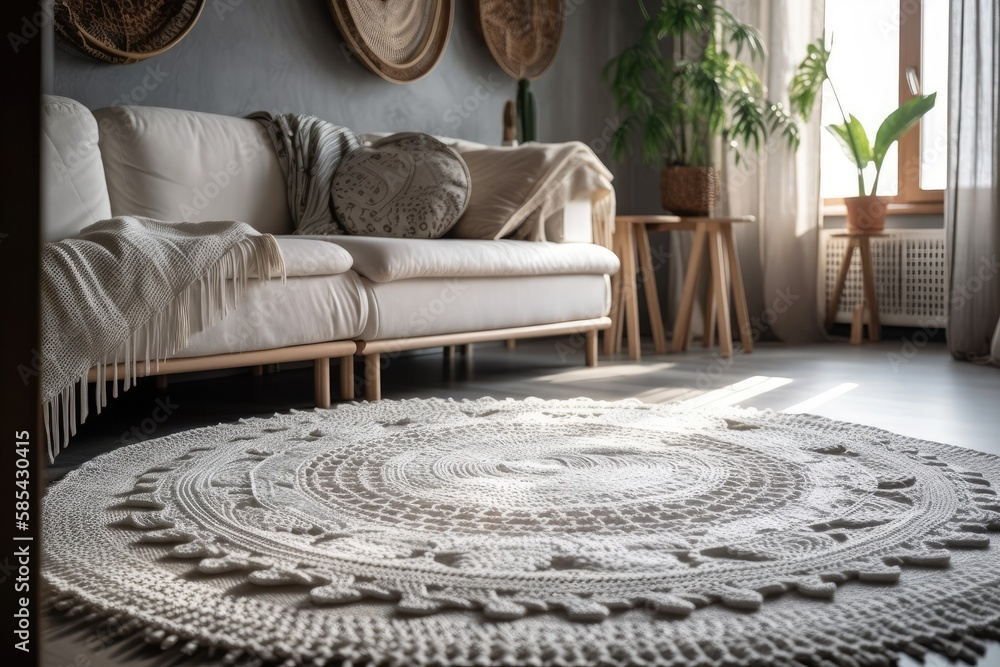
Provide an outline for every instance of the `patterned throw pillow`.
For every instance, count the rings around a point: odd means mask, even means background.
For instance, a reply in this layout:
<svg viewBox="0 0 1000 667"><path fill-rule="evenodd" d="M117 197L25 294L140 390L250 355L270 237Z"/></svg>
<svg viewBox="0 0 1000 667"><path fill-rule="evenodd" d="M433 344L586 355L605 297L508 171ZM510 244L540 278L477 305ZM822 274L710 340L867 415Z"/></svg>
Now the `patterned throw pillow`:
<svg viewBox="0 0 1000 667"><path fill-rule="evenodd" d="M400 133L383 138L354 150L342 162L333 177L333 197L335 213L350 234L410 238L437 238L443 236L460 218L468 205L471 189L470 173L464 161L456 151L429 135L418 133Z"/></svg>

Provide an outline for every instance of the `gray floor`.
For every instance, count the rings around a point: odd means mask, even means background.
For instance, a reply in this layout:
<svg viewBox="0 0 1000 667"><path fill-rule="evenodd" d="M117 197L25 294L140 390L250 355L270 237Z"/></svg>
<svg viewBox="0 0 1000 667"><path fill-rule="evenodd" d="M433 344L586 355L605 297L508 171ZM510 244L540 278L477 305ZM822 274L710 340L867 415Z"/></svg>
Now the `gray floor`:
<svg viewBox="0 0 1000 667"><path fill-rule="evenodd" d="M840 420L867 424L907 435L1000 454L1000 369L953 361L942 344L930 343L918 349L897 340L859 346L837 343L798 347L762 345L751 354L739 354L732 360L721 359L716 352L697 347L682 355L656 356L647 348L642 362L602 357L599 368L583 368L582 341L563 338L521 342L515 351L506 351L500 344L477 345L468 361L460 355L450 361L438 350L392 358L383 374L384 398L431 397L477 398L482 396L564 398L582 396L610 400L634 397L650 402L687 401L700 405L735 405L780 411L808 412ZM150 380L124 395L103 414L91 420L48 472L52 480L100 453L132 441L249 416L311 407L311 369L286 369L279 373L253 378L247 373L186 381L177 376L166 390L157 390ZM162 655L135 642L105 646L89 624L52 616L46 636L45 665L187 665L175 655ZM992 643L980 666L1000 666L1000 645ZM952 664L944 657L932 656L926 665ZM171 414L160 422L153 418L164 414L167 405ZM905 658L900 665L918 664Z"/></svg>

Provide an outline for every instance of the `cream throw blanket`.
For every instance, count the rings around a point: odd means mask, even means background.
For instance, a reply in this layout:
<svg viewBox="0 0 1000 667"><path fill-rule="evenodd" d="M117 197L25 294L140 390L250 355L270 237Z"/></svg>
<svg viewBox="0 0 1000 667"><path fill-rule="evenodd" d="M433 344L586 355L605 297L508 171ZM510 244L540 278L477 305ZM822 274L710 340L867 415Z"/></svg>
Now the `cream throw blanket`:
<svg viewBox="0 0 1000 667"><path fill-rule="evenodd" d="M49 459L53 459L88 415L88 372L97 367L96 402L98 412L107 402L105 378L114 380L112 395L117 396L118 363L122 364L125 390L134 382L137 361L159 361L183 348L192 334L212 326L234 308L247 287L248 276L285 278L281 252L273 236L260 234L246 223L231 221L191 223L169 223L136 217L119 217L92 224L74 238L44 245L42 256L41 297L42 319L42 394ZM201 309L196 313L190 309L200 295ZM77 382L79 386L79 412L77 408Z"/></svg>
<svg viewBox="0 0 1000 667"><path fill-rule="evenodd" d="M507 238L545 241L545 220L572 201L586 198L592 202L594 242L610 248L615 216L615 193L611 183L613 175L586 144L579 142L548 144L534 142L515 147L491 147L458 140L452 144L469 166L473 186L469 205L464 215L449 235L460 238L487 239Z"/></svg>

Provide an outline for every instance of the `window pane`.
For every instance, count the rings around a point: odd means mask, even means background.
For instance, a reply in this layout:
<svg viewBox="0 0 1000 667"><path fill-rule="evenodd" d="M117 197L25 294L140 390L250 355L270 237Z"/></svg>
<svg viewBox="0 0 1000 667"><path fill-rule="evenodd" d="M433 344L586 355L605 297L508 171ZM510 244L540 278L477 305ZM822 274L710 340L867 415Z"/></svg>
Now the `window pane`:
<svg viewBox="0 0 1000 667"><path fill-rule="evenodd" d="M922 51L921 74L921 93L926 94L937 92L935 107L925 115L920 124L921 154L920 187L926 190L942 190L946 188L947 174L946 156L947 146L947 89L949 5L948 0L924 0L922 7L921 43Z"/></svg>
<svg viewBox="0 0 1000 667"><path fill-rule="evenodd" d="M826 37L828 46L832 42L832 52L828 69L846 113L855 115L862 124L872 143L878 128L887 115L898 107L899 93L899 0L837 0L826 2ZM821 146L821 191L824 199L858 195L856 168L844 153L838 141L824 129ZM877 194L891 196L897 193L897 151L895 144L884 160ZM828 83L824 86L822 116L824 126L844 122L835 98ZM865 173L865 193L870 193L874 179L874 166L870 164Z"/></svg>

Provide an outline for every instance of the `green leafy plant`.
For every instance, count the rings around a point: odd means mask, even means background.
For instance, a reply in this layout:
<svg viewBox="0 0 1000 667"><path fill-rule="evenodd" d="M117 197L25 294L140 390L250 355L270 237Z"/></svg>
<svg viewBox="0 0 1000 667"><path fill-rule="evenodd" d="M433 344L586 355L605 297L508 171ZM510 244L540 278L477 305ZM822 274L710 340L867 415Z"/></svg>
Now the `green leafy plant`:
<svg viewBox="0 0 1000 667"><path fill-rule="evenodd" d="M829 76L827 66L832 51L826 48L824 40L820 39L808 47L806 57L797 69L790 86L790 105L793 112L805 118L811 114L824 82L829 81L834 97L844 122L825 126L836 137L848 158L856 166L859 196L865 196L864 170L872 162L875 166L875 174L870 194L876 195L883 161L890 147L921 119L935 105L936 93L914 96L888 115L877 130L874 145L859 120L852 114L845 114L841 101Z"/></svg>
<svg viewBox="0 0 1000 667"><path fill-rule="evenodd" d="M638 136L642 161L652 166L709 166L711 139L720 135L734 150L737 162L745 158L745 151L759 152L771 133L780 132L793 149L799 142L798 127L782 104L767 100L764 86L751 65L739 59L746 54L752 63L765 59L764 43L757 29L740 21L714 0L661 0L659 10L650 14L642 0L637 0L646 22L638 41L607 63L603 73L618 110L624 114L611 140L612 154L618 159L627 153L632 138ZM666 39L668 49L661 48Z"/></svg>

